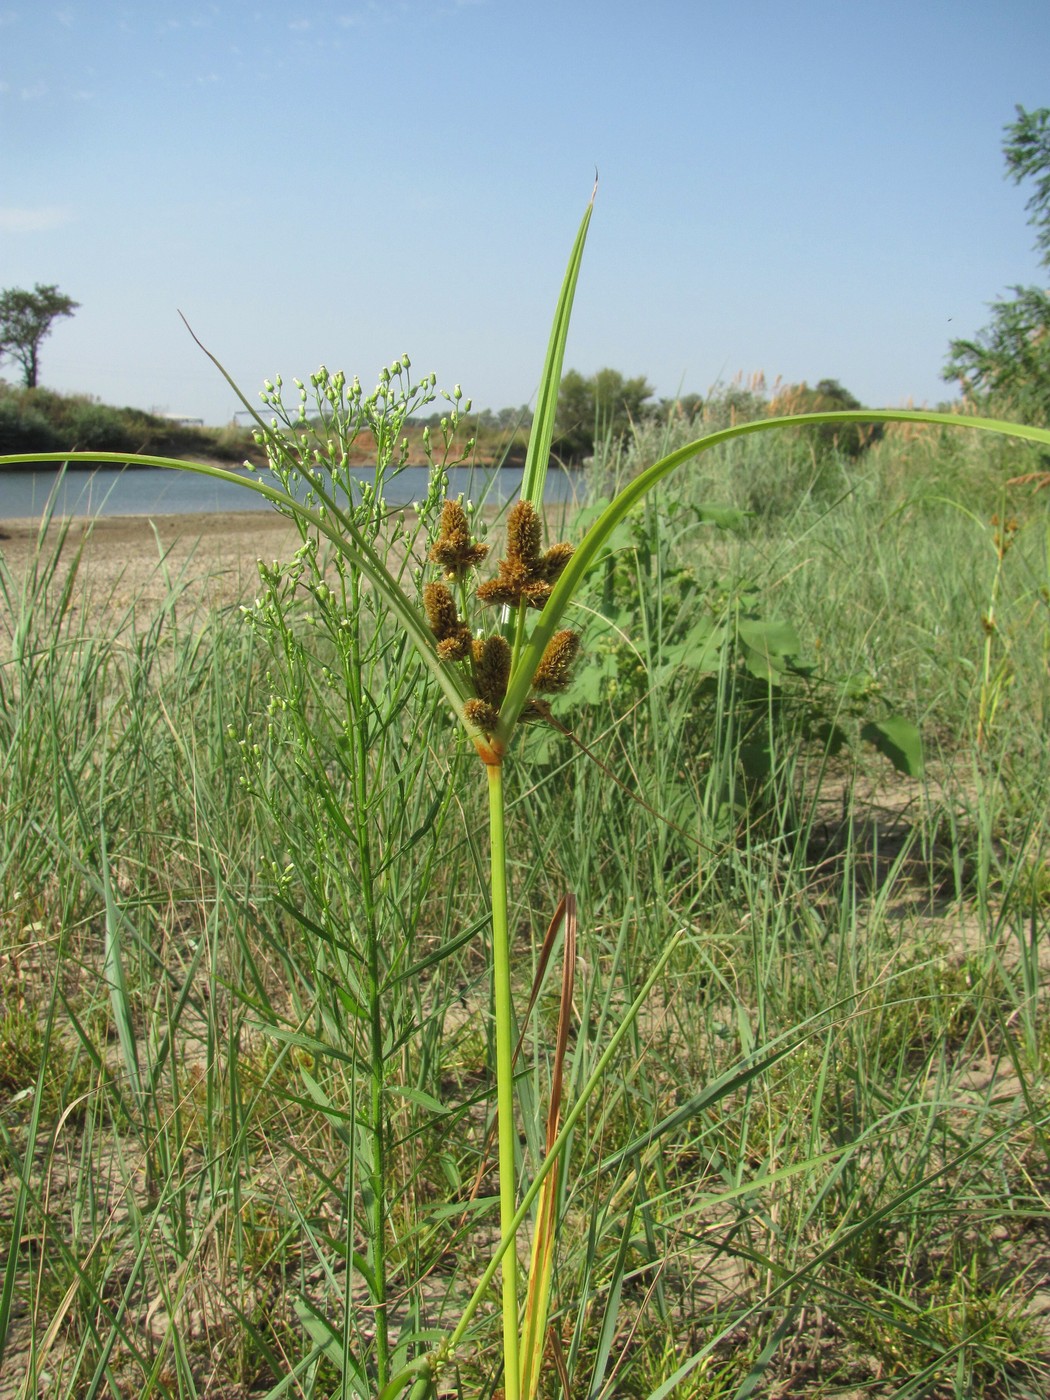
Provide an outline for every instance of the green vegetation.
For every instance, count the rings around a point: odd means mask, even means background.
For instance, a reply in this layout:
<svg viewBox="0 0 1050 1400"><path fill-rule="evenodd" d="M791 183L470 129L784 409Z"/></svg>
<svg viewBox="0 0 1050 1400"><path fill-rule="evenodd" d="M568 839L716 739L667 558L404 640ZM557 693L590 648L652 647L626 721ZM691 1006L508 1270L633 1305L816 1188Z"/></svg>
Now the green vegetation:
<svg viewBox="0 0 1050 1400"><path fill-rule="evenodd" d="M615 369L604 368L588 378L573 369L563 376L560 387L554 445L559 456L568 461L579 461L593 454L596 444L622 438L645 414L654 391L643 375L627 379Z"/></svg>
<svg viewBox="0 0 1050 1400"><path fill-rule="evenodd" d="M1044 288L1016 286L1013 299L994 302L992 322L972 340L953 340L943 377L958 382L964 393L985 408L1013 415L1023 421L1044 424L1050 423L1050 297ZM1027 179L1035 180L1035 190L1028 202L1029 222L1038 230L1036 243L1044 267L1050 267L1050 108L1027 111L1018 105L1016 120L1005 128L1004 152L1008 174L1017 184Z"/></svg>
<svg viewBox="0 0 1050 1400"><path fill-rule="evenodd" d="M204 458L221 461L262 465L266 459L249 429L232 425L220 428L186 426L140 409L111 407L87 395L65 395L42 388L28 390L0 382L0 454L88 451ZM483 464L500 464L521 467L524 462L532 416L525 408L494 413L484 409L471 420L473 444L471 460ZM440 435L443 412L415 413L402 424L409 460L417 465L427 460L426 435ZM376 444L366 430L351 445L350 464L367 465L375 460ZM320 429L320 418L312 427Z"/></svg>
<svg viewBox="0 0 1050 1400"><path fill-rule="evenodd" d="M1045 664L1050 648L1046 498L1022 487L1050 433L1018 428L1016 441L964 432L952 415L846 412L729 425L650 419L594 457L603 499L542 535L543 488L587 211L559 300L518 503L501 522L445 498L467 407L457 387L429 436L431 488L417 513L389 512L383 488L407 458L405 426L435 400L433 378L414 383L407 355L382 371L374 392L321 370L288 409L272 383L257 434L279 484L246 482L294 519L302 542L290 560L260 565L260 592L239 611L202 612L191 577L170 578L159 610L84 598L76 547L47 531L25 577L1 569L10 630L0 677L0 947L13 1034L0 1134L11 1190L0 1218L9 1265L0 1294L0 1344L23 1392L364 1396L746 1396L760 1393L1041 1396L1050 1370L1039 1284L1045 1273L1049 1042L1043 1031L1047 802ZM885 436L858 456L784 430L851 426L879 421ZM376 453L376 485L362 488L342 467L367 442ZM910 721L925 734L925 764L912 758Z"/></svg>
<svg viewBox="0 0 1050 1400"><path fill-rule="evenodd" d="M86 451L134 454L144 452L167 455L190 455L240 463L247 459L260 459L249 430L235 428L213 429L184 426L139 409L110 407L86 395L63 395L43 388L21 389L0 382L0 451L5 454Z"/></svg>
<svg viewBox="0 0 1050 1400"><path fill-rule="evenodd" d="M625 380L617 371L604 370L586 380L572 369L563 377L552 447L557 460L577 468L608 458L613 449L628 448L639 431L662 427L671 417L695 436L740 422L778 415L862 407L836 380L822 380L815 388L777 384L770 393L761 376L712 389L706 399L695 393L651 404L638 396L652 393L643 379ZM0 454L87 451L207 458L219 461L264 463L265 457L249 429L232 426L220 429L185 426L139 409L110 407L86 395L64 395L42 388L28 391L0 382ZM528 407L474 411L469 403L458 404L459 417L470 426L469 458L474 464L523 467L534 415ZM830 449L856 456L880 435L880 428L858 423L825 425L794 431L807 444L810 459ZM428 436L440 436L448 408L425 412L419 404L401 425L407 461L419 466L428 460ZM375 461L377 446L368 429L362 429L348 449L348 464L366 467ZM319 434L324 419L320 416L308 426Z"/></svg>

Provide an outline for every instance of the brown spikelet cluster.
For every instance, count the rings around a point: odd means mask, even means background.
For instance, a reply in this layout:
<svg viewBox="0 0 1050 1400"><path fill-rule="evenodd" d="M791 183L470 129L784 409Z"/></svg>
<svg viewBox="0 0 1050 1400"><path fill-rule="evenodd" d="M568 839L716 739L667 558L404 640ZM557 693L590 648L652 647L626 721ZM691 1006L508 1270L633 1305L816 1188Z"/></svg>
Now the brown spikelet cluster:
<svg viewBox="0 0 1050 1400"><path fill-rule="evenodd" d="M470 655L472 639L470 628L460 621L455 601L449 589L442 583L433 582L425 585L423 595L424 607L428 623L437 640L437 651L440 658L446 661L460 661Z"/></svg>
<svg viewBox="0 0 1050 1400"><path fill-rule="evenodd" d="M542 557L541 563L546 581L552 584L556 581L573 555L573 546L562 541L551 546Z"/></svg>
<svg viewBox="0 0 1050 1400"><path fill-rule="evenodd" d="M566 689L571 677L571 669L580 648L580 634L565 628L555 633L547 645L533 679L533 688L542 694L556 694Z"/></svg>
<svg viewBox="0 0 1050 1400"><path fill-rule="evenodd" d="M465 511L458 501L446 500L443 506L438 535L429 553L429 559L443 568L447 577L462 580L472 568L480 564L488 552L488 546L472 540Z"/></svg>
<svg viewBox="0 0 1050 1400"><path fill-rule="evenodd" d="M572 556L572 546L558 543L541 554L541 527L539 518L531 504L524 500L518 502L509 513L507 523L507 540L505 556L499 563L497 577L478 586L477 595L481 601L502 605L516 606L523 602L541 609L549 597L554 583Z"/></svg>
<svg viewBox="0 0 1050 1400"><path fill-rule="evenodd" d="M990 516L993 529L993 541L999 558L1003 559L1011 547L1019 527L1017 519L1013 516L1002 521L997 513Z"/></svg>

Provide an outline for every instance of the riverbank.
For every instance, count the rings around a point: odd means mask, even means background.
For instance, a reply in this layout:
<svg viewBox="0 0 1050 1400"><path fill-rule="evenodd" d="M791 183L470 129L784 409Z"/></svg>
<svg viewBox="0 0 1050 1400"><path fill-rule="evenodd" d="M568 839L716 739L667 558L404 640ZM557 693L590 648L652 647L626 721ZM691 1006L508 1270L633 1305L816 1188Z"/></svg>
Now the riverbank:
<svg viewBox="0 0 1050 1400"><path fill-rule="evenodd" d="M137 602L152 604L162 601L176 582L214 602L232 601L254 587L257 560L287 559L300 543L299 533L286 518L274 512L250 511L216 514L182 514L166 516L109 516L90 519L52 520L41 551L45 558L64 536L63 553L69 562L80 552L81 593L107 612ZM39 522L27 520L0 521L0 554L13 580L22 580L38 551Z"/></svg>

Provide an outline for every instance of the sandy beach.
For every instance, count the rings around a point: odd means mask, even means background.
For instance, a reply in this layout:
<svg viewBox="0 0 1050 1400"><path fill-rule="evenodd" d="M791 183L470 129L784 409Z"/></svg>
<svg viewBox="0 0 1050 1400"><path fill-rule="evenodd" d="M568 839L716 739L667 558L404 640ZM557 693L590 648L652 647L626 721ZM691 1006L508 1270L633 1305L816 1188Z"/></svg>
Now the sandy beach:
<svg viewBox="0 0 1050 1400"><path fill-rule="evenodd" d="M218 515L192 514L166 516L114 516L71 520L63 551L71 562L78 548L82 551L80 574L83 591L99 609L125 609L131 602L155 603L167 596L171 582L177 581L211 601L229 601L256 589L256 560L288 559L301 542L293 525L275 512L254 511ZM36 553L39 525L36 521L0 520L0 554L13 579L20 580ZM66 522L52 521L46 540L57 541Z"/></svg>

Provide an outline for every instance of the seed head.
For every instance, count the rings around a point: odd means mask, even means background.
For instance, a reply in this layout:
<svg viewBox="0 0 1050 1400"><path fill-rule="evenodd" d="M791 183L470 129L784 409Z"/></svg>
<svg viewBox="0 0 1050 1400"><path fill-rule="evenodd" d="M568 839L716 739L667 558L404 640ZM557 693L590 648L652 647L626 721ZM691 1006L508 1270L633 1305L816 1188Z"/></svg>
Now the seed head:
<svg viewBox="0 0 1050 1400"><path fill-rule="evenodd" d="M462 625L453 636L438 642L436 649L440 659L449 662L458 662L464 660L470 655L472 636L469 627Z"/></svg>
<svg viewBox="0 0 1050 1400"><path fill-rule="evenodd" d="M512 654L510 646L505 638L498 634L486 638L473 640L474 679L479 697L498 709L505 695L510 674Z"/></svg>
<svg viewBox="0 0 1050 1400"><path fill-rule="evenodd" d="M431 582L424 586L423 595L424 607L428 623L432 631L439 640L443 640L453 634L459 625L458 613L455 601L450 591L443 583Z"/></svg>
<svg viewBox="0 0 1050 1400"><path fill-rule="evenodd" d="M540 520L530 502L526 500L519 500L508 514L507 531L506 562L519 564L530 574L535 572L539 560L541 533Z"/></svg>
<svg viewBox="0 0 1050 1400"><path fill-rule="evenodd" d="M469 699L464 706L464 713L468 721L487 734L491 735L498 725L499 717L497 709L486 701L479 699Z"/></svg>
<svg viewBox="0 0 1050 1400"><path fill-rule="evenodd" d="M565 629L555 633L546 646L533 680L533 689L546 694L553 694L565 690L570 680L572 665L580 648L580 634L571 630Z"/></svg>
<svg viewBox="0 0 1050 1400"><path fill-rule="evenodd" d="M562 572L574 553L573 546L567 543L558 543L550 547L543 556L540 562L544 579L551 584L555 582Z"/></svg>
<svg viewBox="0 0 1050 1400"><path fill-rule="evenodd" d="M428 623L438 642L437 651L440 658L446 661L461 661L469 655L472 639L470 629L459 620L455 601L449 589L443 583L433 582L425 585L423 593L424 608Z"/></svg>
<svg viewBox="0 0 1050 1400"><path fill-rule="evenodd" d="M479 601L515 606L521 599L530 582L529 573L521 562L506 559L501 562L497 577L479 585L476 591Z"/></svg>
<svg viewBox="0 0 1050 1400"><path fill-rule="evenodd" d="M449 578L463 578L470 568L477 566L488 554L488 546L472 541L465 511L458 501L446 500L442 509L438 536L429 553L430 560L442 566Z"/></svg>
<svg viewBox="0 0 1050 1400"><path fill-rule="evenodd" d="M477 595L482 602L516 606L523 602L534 608L542 608L550 596L552 585L573 553L570 545L557 544L541 556L540 551L541 522L530 502L523 500L516 503L508 515L506 555L500 562L497 577L478 586Z"/></svg>

